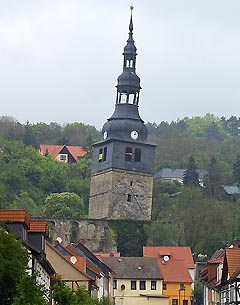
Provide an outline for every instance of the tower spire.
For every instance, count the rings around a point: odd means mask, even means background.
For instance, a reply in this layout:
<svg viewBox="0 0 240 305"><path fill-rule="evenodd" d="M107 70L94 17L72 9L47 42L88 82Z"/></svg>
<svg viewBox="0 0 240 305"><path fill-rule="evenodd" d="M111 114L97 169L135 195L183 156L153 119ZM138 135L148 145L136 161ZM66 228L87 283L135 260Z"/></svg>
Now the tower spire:
<svg viewBox="0 0 240 305"><path fill-rule="evenodd" d="M139 93L141 88L140 85L140 79L136 73L136 63L137 49L134 43L133 34L133 21L132 14L133 6L130 6L131 12L129 27L129 35L126 46L124 48L123 57L124 55L123 66L123 70L122 74L118 77L117 82L117 87L116 104L120 104L124 103L138 105L139 99Z"/></svg>

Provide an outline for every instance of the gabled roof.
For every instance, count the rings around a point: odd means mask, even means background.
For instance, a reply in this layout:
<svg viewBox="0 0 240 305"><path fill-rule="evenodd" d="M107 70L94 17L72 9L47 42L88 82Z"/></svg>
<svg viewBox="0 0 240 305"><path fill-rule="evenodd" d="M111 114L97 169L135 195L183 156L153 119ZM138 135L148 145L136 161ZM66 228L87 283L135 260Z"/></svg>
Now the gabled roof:
<svg viewBox="0 0 240 305"><path fill-rule="evenodd" d="M163 167L160 171L155 174L154 178L157 179L183 179L186 169L164 168ZM197 171L199 175L199 178L202 179L207 173L207 171L206 170L198 169Z"/></svg>
<svg viewBox="0 0 240 305"><path fill-rule="evenodd" d="M33 233L45 233L47 237L49 233L48 226L46 220L40 219L31 219L30 222L30 230L29 228L28 232Z"/></svg>
<svg viewBox="0 0 240 305"><path fill-rule="evenodd" d="M239 275L235 273L239 270L240 266L240 248L227 248L225 249L228 272L230 279L233 279L233 277Z"/></svg>
<svg viewBox="0 0 240 305"><path fill-rule="evenodd" d="M176 259L185 261L184 262L186 267L190 269L190 268L194 269L194 263L192 255L191 248L189 247L183 247L177 246L173 247L163 246L157 246L155 247L143 247L143 256L146 257L153 257L160 258L163 256L167 255L171 257L171 259Z"/></svg>
<svg viewBox="0 0 240 305"><path fill-rule="evenodd" d="M192 284L193 280L183 260L181 260L170 258L170 260L166 262L160 259L158 259L158 264L163 276L164 280L164 282L179 283L187 283Z"/></svg>
<svg viewBox="0 0 240 305"><path fill-rule="evenodd" d="M55 248L52 244L47 241L47 243L46 241L48 247L52 249L56 254L57 255L59 256L75 269L86 277L91 280L93 280L93 278L91 277L82 270L78 264L76 264L72 263L70 259L72 257L68 256L68 257L63 255L62 253Z"/></svg>
<svg viewBox="0 0 240 305"><path fill-rule="evenodd" d="M5 210L0 210L0 221L4 221L8 220L12 222L19 223L24 223L29 229L30 223L30 217L26 210L11 210L3 209Z"/></svg>
<svg viewBox="0 0 240 305"><path fill-rule="evenodd" d="M108 265L112 269L115 274L114 278L131 279L163 279L162 274L158 266L156 258L142 257L103 257L102 259L104 263Z"/></svg>
<svg viewBox="0 0 240 305"><path fill-rule="evenodd" d="M76 161L78 161L78 157L81 157L85 155L86 153L81 146L77 146L61 145L42 144L40 144L40 145L40 151L42 155L49 154L53 157L56 158L64 147L65 147Z"/></svg>

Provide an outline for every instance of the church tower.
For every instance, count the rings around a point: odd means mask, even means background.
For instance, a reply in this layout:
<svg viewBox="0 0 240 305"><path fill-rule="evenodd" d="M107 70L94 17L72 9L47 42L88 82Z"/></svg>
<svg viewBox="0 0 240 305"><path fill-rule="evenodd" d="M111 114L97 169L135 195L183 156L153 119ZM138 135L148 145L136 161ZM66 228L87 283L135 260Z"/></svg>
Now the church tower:
<svg viewBox="0 0 240 305"><path fill-rule="evenodd" d="M123 70L117 81L116 103L114 113L103 126L102 131L103 139L93 145L93 164L91 180L89 207L89 219L126 219L147 220L151 218L153 171L155 149L156 145L147 140L147 129L139 114L140 79L136 73L136 62L137 50L134 43L133 36L133 22L131 13L129 28L129 36L123 54Z"/></svg>

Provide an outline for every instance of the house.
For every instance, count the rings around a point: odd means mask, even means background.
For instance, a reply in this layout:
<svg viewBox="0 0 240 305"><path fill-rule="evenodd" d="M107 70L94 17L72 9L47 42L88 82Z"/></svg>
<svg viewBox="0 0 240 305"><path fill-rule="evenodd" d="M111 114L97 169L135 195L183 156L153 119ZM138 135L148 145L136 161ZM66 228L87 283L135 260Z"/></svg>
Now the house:
<svg viewBox="0 0 240 305"><path fill-rule="evenodd" d="M222 275L223 261L224 261L225 251L222 249L215 252L210 259L206 264L205 268L202 269L199 275L199 282L203 284L203 305L215 304L219 304L220 302L220 296L219 291L217 288L220 283Z"/></svg>
<svg viewBox="0 0 240 305"><path fill-rule="evenodd" d="M32 220L28 214L25 210L0 210L0 221L4 221L9 228L17 234L17 238L21 239L24 244L28 250L29 256L28 268L28 272L30 275L37 271L37 277L36 279L39 284L42 284L47 291L51 291L52 287L52 281L55 277L55 271L54 269L46 257L46 238L48 235L48 228L47 224L45 220Z"/></svg>
<svg viewBox="0 0 240 305"><path fill-rule="evenodd" d="M113 285L115 305L123 304L128 305L136 304L141 305L146 304L153 305L157 304L164 305L168 305L168 297L163 295L162 290L163 277L159 269L156 258L140 257L116 257L113 256L109 257L102 257L103 262L107 265L113 270L114 274L114 280Z"/></svg>
<svg viewBox="0 0 240 305"><path fill-rule="evenodd" d="M230 248L226 248L225 250L225 254L223 263L222 272L221 282L219 286L220 298L220 303L229 304L236 304L236 305L240 303L240 248L238 247L234 247Z"/></svg>
<svg viewBox="0 0 240 305"><path fill-rule="evenodd" d="M173 182L176 181L182 184L183 182L184 172L185 174L186 169L165 168L163 168L160 170L154 175L154 179L160 179L163 181ZM206 177L207 172L206 170L198 169L197 171L199 175L199 179L200 185L203 185L203 180L205 175Z"/></svg>
<svg viewBox="0 0 240 305"><path fill-rule="evenodd" d="M202 271L200 275L204 290L204 296L203 305L227 304L231 304L236 305L240 303L240 249L237 243L229 247L222 250L217 251L211 259L207 263L207 267Z"/></svg>
<svg viewBox="0 0 240 305"><path fill-rule="evenodd" d="M48 247L47 254L49 258L53 265L61 276L62 281L66 282L72 289L76 289L77 286L85 286L86 288L91 294L94 297L100 298L104 296L107 297L112 297L111 290L112 282L111 269L101 261L90 251L83 245L80 243L76 244L78 245L68 244L65 248L62 244L58 243L55 245L47 244Z"/></svg>
<svg viewBox="0 0 240 305"><path fill-rule="evenodd" d="M79 161L86 153L81 146L58 145L43 144L40 144L40 153L43 155L50 155L57 160L63 162L70 163L74 163Z"/></svg>
<svg viewBox="0 0 240 305"><path fill-rule="evenodd" d="M192 297L192 293L194 278L194 264L190 247L169 247L162 246L158 247L143 247L143 257L154 257L156 258L164 280L163 285L163 295L168 296L169 298L169 305L186 305L191 304Z"/></svg>
<svg viewBox="0 0 240 305"><path fill-rule="evenodd" d="M51 263L56 271L61 280L72 289L76 289L79 286L85 286L86 290L90 292L92 291L92 283L95 279L93 277L84 272L86 261L84 257L79 257L77 258L66 251L68 256L63 255L58 249L51 244L52 243L47 242L46 247L47 258Z"/></svg>

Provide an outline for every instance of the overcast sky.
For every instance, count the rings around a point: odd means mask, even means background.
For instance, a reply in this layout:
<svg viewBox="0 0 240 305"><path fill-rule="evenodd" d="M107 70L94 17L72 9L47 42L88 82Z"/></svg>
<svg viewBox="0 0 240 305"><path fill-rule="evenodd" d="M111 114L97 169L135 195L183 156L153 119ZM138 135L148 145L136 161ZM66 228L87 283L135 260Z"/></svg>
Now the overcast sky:
<svg viewBox="0 0 240 305"><path fill-rule="evenodd" d="M0 0L0 116L9 115L24 123L28 120L32 123L41 122L56 122L61 124L75 122L82 122L100 128L114 110L117 77L122 71L122 52L127 40L131 1L125 0L40 0ZM133 4L134 41L138 50L137 65L137 74L141 78L140 113L143 120L153 122L170 121L185 117L202 116L209 112L220 117L240 116L240 0L135 0Z"/></svg>

